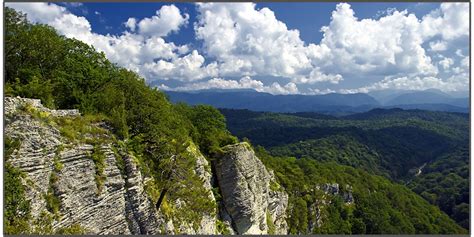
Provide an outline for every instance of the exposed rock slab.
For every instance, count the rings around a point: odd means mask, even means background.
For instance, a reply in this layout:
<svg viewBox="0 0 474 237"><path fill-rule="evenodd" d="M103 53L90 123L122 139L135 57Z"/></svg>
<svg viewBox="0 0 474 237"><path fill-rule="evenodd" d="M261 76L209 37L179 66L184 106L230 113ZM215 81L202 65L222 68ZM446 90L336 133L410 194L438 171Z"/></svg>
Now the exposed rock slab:
<svg viewBox="0 0 474 237"><path fill-rule="evenodd" d="M44 107L39 100L5 97L5 136L20 140L20 145L6 161L26 174L25 184L27 185L26 198L31 201L31 211L32 219L37 219L43 212L48 212L45 196L53 190L53 194L59 201L59 212L52 223L53 231L78 224L89 234L218 234L217 222L219 215L223 223L229 227L230 234L268 234L270 229L267 222L273 222L274 234L286 234L288 228L285 220L289 196L282 190L271 190L270 183L275 181L273 173L268 171L263 164L256 156L248 144L241 143L225 147L225 156L216 163L216 173L214 178L208 161L194 144L187 148L196 162L194 172L201 179L204 189L208 191L210 201L216 202L212 189L214 180L217 180L224 201L216 204L223 210L220 214L214 213L202 213L202 218L198 227L193 227L187 223L174 223L173 218L167 219L157 211L153 202L145 190L145 183L151 177L144 177L134 157L123 149L112 139L93 144L77 141L71 141L62 136L56 124L46 122L28 113L29 107L53 118L65 116L81 116L77 110L54 110ZM98 168L91 156L98 150L105 157L103 173L104 183L97 183ZM94 124L97 126L107 130L107 126L103 124ZM119 169L118 161L122 162L123 170Z"/></svg>
<svg viewBox="0 0 474 237"><path fill-rule="evenodd" d="M270 182L274 179L247 143L238 143L240 144L231 145L224 147L224 155L216 162L216 172L219 185L222 194L225 211L229 214L233 226L238 234L268 234L269 228L267 224L267 212L271 215L274 222L278 228L277 233L286 233L285 213L288 201L287 193L274 191L270 190Z"/></svg>
<svg viewBox="0 0 474 237"><path fill-rule="evenodd" d="M129 196L141 196L133 194L131 190L143 188L143 182L132 183L130 190L125 188L125 183L133 179L133 175L140 175L139 170L132 170L129 178L123 178L115 160L124 158L114 153L112 149L113 144L102 144L99 149L105 157L105 165L103 173L105 180L100 192L95 178L97 166L91 158L94 148L92 144L72 143L62 137L58 129L38 119L24 111L26 107L34 108L35 111L46 112L48 116L56 117L63 116L81 116L77 110L53 110L43 107L39 100L5 97L6 122L5 133L8 137L20 140L20 145L7 161L25 173L27 177L27 199L31 201L31 211L32 219L38 218L43 212L49 212L46 207L45 194L54 190L53 194L60 202L59 216L52 221L53 231L65 227L78 224L89 234L127 234L134 233L131 224L137 221L138 216L128 217L127 210L131 203L127 202ZM140 223L140 228L149 227L153 229L144 233L159 233L159 223L155 223L148 217L147 220ZM134 212L143 212L142 204L131 208ZM50 177L54 174L57 177L53 184ZM56 163L62 164L60 170L54 167ZM156 212L152 205L151 211Z"/></svg>

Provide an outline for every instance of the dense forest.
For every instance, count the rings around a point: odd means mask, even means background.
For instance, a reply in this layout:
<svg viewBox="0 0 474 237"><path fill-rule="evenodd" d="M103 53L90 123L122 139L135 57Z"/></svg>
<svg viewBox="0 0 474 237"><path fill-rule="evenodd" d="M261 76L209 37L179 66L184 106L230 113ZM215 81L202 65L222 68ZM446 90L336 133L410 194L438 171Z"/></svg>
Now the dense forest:
<svg viewBox="0 0 474 237"><path fill-rule="evenodd" d="M468 230L469 226L469 153L467 148L469 140L469 114L413 110L391 109L375 109L368 112L340 117L336 117L311 113L282 114L241 110L220 109L226 117L229 130L240 138L248 138L253 144L264 146L271 155L293 157L304 160L309 159L326 163L330 162L360 169L372 174L383 176L394 182L405 185L434 205L438 206L459 224Z"/></svg>
<svg viewBox="0 0 474 237"><path fill-rule="evenodd" d="M294 206L291 210L289 225L291 234L332 234L336 233L353 234L373 234L388 233L392 234L451 233L456 233L464 231L460 227L453 225L453 221L439 211L439 209L431 205L403 185L395 184L382 177L370 174L362 170L334 163L318 162L313 159L304 158L298 159L287 157L273 157L267 154L261 147L257 152L259 156L267 166L273 169L281 184L290 194L290 203ZM327 182L332 183L338 183L343 191L349 187L357 204L345 203L340 195L329 197L330 205L320 211L320 215L326 220L319 228L315 228L309 233L308 228L308 223L313 216L307 214L311 212L311 204L316 202L324 194L313 187Z"/></svg>
<svg viewBox="0 0 474 237"><path fill-rule="evenodd" d="M170 104L164 93L148 86L145 80L135 73L115 65L89 45L60 35L52 27L28 22L25 15L10 8L5 8L5 95L40 99L45 106L56 109L78 109L88 120L103 121L110 125L114 137L150 169L144 171L154 178L153 190L161 190L168 185L164 170L183 170L185 179L176 181L187 188L167 194L170 201L179 196L192 200L189 210L215 208L204 200L198 200L196 193L202 191L192 186L196 175L192 173L183 151L192 142L211 160L217 158L223 146L237 142L239 138L247 138L255 145L257 154L267 167L273 170L282 188L290 194L288 222L292 234L322 233L466 233L466 231L438 209L436 205L467 229L469 208L467 182L469 171L467 167L468 151L464 150L457 153L460 144L468 139L468 117L462 114L415 111L394 111L386 115L384 110L344 118L328 117L309 114L292 115L230 110L220 111L210 106L202 105ZM27 227L28 204L22 197L24 190L20 180L21 172L7 165L4 183L6 204L4 218L6 234L22 234ZM338 196L332 197L328 206L322 211L327 219L320 227L311 229L311 204L323 195L313 187L324 183L339 183L344 190L350 184L356 205L346 203ZM407 169L419 167L428 162L419 177ZM7 139L6 152L16 143ZM424 184L434 179L439 180L433 187ZM171 165L176 154L182 161ZM71 121L71 128L82 121ZM462 193L454 197L452 192Z"/></svg>
<svg viewBox="0 0 474 237"><path fill-rule="evenodd" d="M468 230L470 224L469 221L469 196L470 191L469 178L470 174L469 169L469 149L467 144L451 153L442 156L425 166L422 171L422 175L419 175L407 185L431 203L437 205L446 213L459 223L459 224Z"/></svg>

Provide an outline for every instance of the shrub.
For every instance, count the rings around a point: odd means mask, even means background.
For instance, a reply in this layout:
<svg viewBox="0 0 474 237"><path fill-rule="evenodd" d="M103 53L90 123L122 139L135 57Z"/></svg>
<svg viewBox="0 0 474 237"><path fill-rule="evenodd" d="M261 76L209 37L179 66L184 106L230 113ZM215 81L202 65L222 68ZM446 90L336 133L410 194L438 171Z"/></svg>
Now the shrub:
<svg viewBox="0 0 474 237"><path fill-rule="evenodd" d="M106 158L104 154L101 150L99 145L94 145L94 150L91 157L95 165L96 172L95 177L95 179L98 191L98 194L100 194L104 185L106 178L104 173L105 169L105 162Z"/></svg>
<svg viewBox="0 0 474 237"><path fill-rule="evenodd" d="M5 162L4 185L4 228L5 234L25 234L29 232L29 225L28 221L30 218L30 203L25 197L25 187L22 183L22 177L24 174L10 164Z"/></svg>

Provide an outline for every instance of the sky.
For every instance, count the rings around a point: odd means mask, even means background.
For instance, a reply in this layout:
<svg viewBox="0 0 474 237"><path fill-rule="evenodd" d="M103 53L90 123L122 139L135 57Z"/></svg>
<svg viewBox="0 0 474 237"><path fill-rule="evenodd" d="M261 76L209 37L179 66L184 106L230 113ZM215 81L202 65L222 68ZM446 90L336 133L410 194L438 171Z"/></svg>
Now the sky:
<svg viewBox="0 0 474 237"><path fill-rule="evenodd" d="M437 89L447 92L469 91L469 3L339 3L333 2L309 3L253 3L249 2L231 3L108 3L6 3L7 6L26 13L31 22L48 24L66 37L75 38L93 46L97 50L103 52L111 62L136 72L144 77L149 84L164 90L186 91L208 89L249 89L276 94L363 93L384 90L416 90Z"/></svg>

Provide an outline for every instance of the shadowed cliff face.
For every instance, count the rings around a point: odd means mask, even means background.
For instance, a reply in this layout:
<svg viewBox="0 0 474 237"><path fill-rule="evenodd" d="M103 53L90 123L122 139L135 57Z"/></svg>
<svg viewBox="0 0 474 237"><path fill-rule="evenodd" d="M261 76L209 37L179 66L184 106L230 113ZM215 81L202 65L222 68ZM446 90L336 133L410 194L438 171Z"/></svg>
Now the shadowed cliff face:
<svg viewBox="0 0 474 237"><path fill-rule="evenodd" d="M22 182L26 189L25 197L30 203L30 215L31 233L50 234L73 226L88 234L221 234L223 230L216 227L220 221L227 223L228 233L249 234L287 234L285 215L288 199L287 194L281 190L271 190L270 183L276 180L255 155L248 144L242 143L224 147L225 155L217 164L216 175L211 173L210 164L195 145L190 145L187 150L195 160L194 172L201 180L200 184L210 194L207 198L218 206L224 207L220 214L202 213L202 218L197 226L174 218L172 214L164 214L156 210L153 199L145 189L151 178L141 173L139 161L124 149L103 122L80 115L77 110L53 110L43 107L39 100L7 97L5 101L5 136L20 143L7 158L6 162L23 172ZM217 204L212 191L212 176L216 177L224 199ZM226 222L225 213L230 220ZM182 211L177 209L169 213Z"/></svg>

